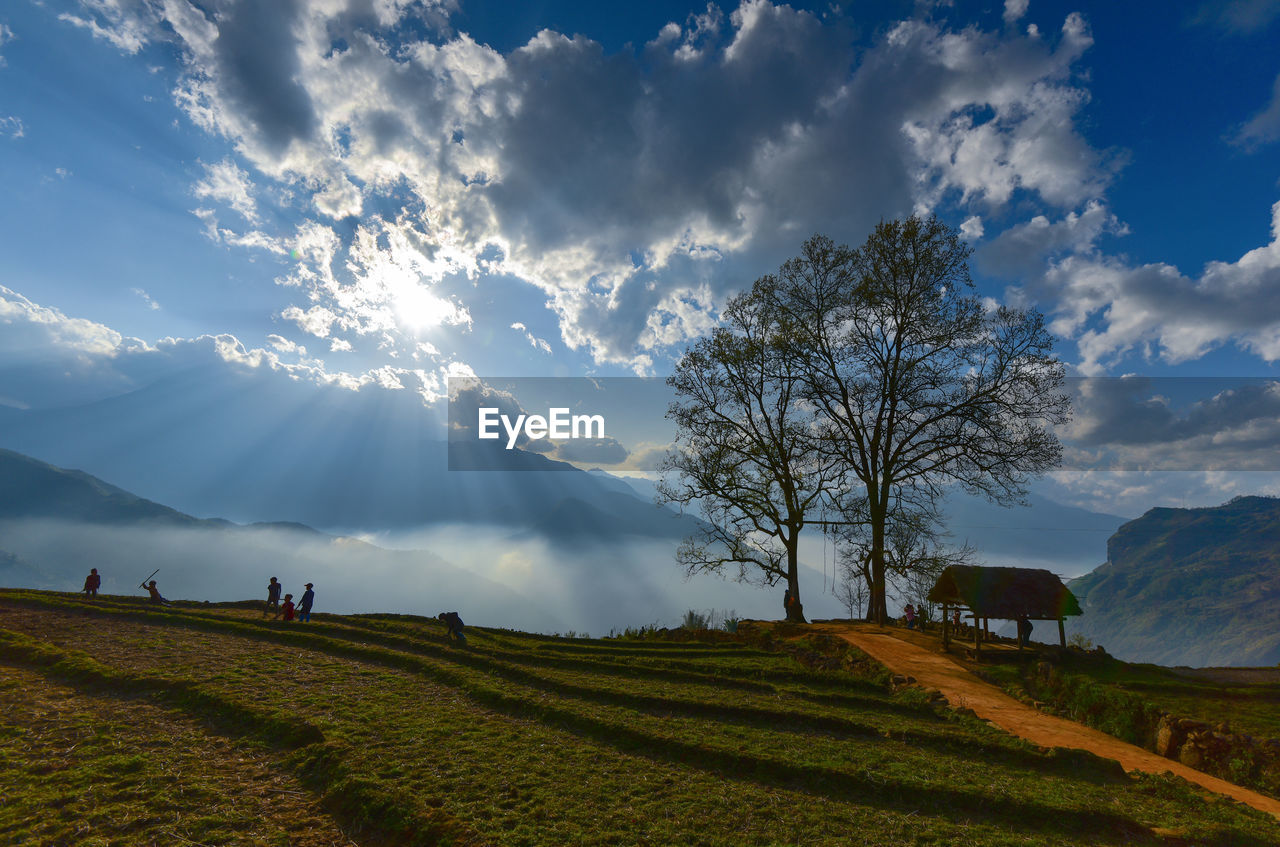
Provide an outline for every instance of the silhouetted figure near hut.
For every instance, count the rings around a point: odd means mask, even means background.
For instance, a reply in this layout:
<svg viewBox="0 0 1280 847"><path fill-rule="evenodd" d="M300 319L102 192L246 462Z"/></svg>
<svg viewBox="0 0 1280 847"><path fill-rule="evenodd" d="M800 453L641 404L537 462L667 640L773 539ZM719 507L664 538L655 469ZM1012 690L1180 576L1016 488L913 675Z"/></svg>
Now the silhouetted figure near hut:
<svg viewBox="0 0 1280 847"><path fill-rule="evenodd" d="M913 604L909 603L904 607L904 618L907 629L914 629L916 625L916 612Z"/></svg>
<svg viewBox="0 0 1280 847"><path fill-rule="evenodd" d="M263 614L264 618L274 610L278 610L281 596L282 586L278 581L276 577L272 576L269 581L268 590L267 606Z"/></svg>
<svg viewBox="0 0 1280 847"><path fill-rule="evenodd" d="M307 583L305 586L306 590L300 599L297 610L298 612L298 620L301 622L309 622L314 599L313 584Z"/></svg>
<svg viewBox="0 0 1280 847"><path fill-rule="evenodd" d="M87 576L82 590L88 596L95 598L101 585L101 579L96 568L91 568L90 574Z"/></svg>
<svg viewBox="0 0 1280 847"><path fill-rule="evenodd" d="M162 596L157 587L157 583L154 579L142 586L149 592L150 602L153 604L168 606L170 602Z"/></svg>
<svg viewBox="0 0 1280 847"><path fill-rule="evenodd" d="M451 612L443 612L438 614L438 619L445 623L450 640L456 640L465 645L466 639L463 630L464 624L457 611Z"/></svg>
<svg viewBox="0 0 1280 847"><path fill-rule="evenodd" d="M1030 637L1033 630L1033 626L1027 615L1022 615L1017 620L1017 633L1018 637L1017 641L1019 649L1028 646Z"/></svg>

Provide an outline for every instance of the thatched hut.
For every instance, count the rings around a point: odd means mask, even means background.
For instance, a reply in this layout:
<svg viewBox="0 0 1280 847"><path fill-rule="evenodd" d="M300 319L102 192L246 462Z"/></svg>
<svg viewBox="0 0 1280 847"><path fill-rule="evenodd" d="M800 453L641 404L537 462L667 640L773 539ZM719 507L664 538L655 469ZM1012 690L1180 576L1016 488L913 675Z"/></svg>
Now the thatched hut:
<svg viewBox="0 0 1280 847"><path fill-rule="evenodd" d="M980 649L979 632L989 629L989 620L993 618L1007 620L1057 620L1061 644L1065 647L1064 617L1083 614L1078 601L1057 576L1047 570L1025 568L954 565L946 568L928 594L929 601L943 604L944 629L943 633L944 645L949 639L947 628L950 610L966 610L974 620L975 648Z"/></svg>

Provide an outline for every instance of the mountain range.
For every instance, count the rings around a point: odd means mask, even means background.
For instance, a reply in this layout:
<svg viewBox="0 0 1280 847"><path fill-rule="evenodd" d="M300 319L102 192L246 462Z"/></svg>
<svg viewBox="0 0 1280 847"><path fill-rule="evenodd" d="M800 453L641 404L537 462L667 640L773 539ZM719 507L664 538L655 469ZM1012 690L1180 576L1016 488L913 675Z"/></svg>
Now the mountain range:
<svg viewBox="0 0 1280 847"><path fill-rule="evenodd" d="M334 388L318 393L266 375L197 369L120 396L64 408L20 410L0 406L0 445L61 467L75 467L185 513L246 522L297 522L335 533L379 532L453 523L499 525L567 541L616 538L620 534L675 540L697 529L696 520L657 506L616 477L587 473L532 452L504 451L502 470L450 472L451 451L484 451L480 446L451 445L442 438L444 430L418 395L405 391L355 392Z"/></svg>
<svg viewBox="0 0 1280 847"><path fill-rule="evenodd" d="M1277 624L1280 605L1280 499L1246 495L1212 508L1156 508L1120 527L1107 543L1107 563L1068 584L1083 606L1083 617L1069 619L1069 630L1085 635L1119 658L1175 666L1259 666L1280 663L1280 628Z"/></svg>
<svg viewBox="0 0 1280 847"><path fill-rule="evenodd" d="M386 550L355 538L330 535L301 524L279 522L242 525L222 519L199 519L133 494L80 471L59 468L9 450L0 450L0 585L78 591L90 567L99 568L105 593L138 593L138 583L155 568L161 589L171 597L227 600L265 595L266 579L275 574L296 597L305 581L314 582L320 595L328 592L330 608L426 612L438 604L460 605L488 620L504 620L514 613L536 629L553 629L562 623L531 598L426 551Z"/></svg>
<svg viewBox="0 0 1280 847"><path fill-rule="evenodd" d="M268 576L279 576L285 591L299 594L305 581L315 583L317 611L427 613L459 609L469 622L538 632L597 631L656 623L675 624L687 608L737 610L744 616L771 617L776 598L771 592L710 577L687 579L673 561L675 539L642 533L667 530L662 522L687 519L638 498L617 478L602 479L592 503L563 497L535 523L522 527L500 524L453 524L395 536L367 534L360 538L331 534L294 522L237 523L223 519L198 518L139 496L82 471L64 469L9 450L0 450L0 586L79 591L91 566L99 569L104 594L140 594L139 582L157 568L160 591L174 599L237 600L264 596ZM652 525L619 522L627 511ZM817 583L817 574L807 571L806 580ZM400 549L386 549L386 537Z"/></svg>

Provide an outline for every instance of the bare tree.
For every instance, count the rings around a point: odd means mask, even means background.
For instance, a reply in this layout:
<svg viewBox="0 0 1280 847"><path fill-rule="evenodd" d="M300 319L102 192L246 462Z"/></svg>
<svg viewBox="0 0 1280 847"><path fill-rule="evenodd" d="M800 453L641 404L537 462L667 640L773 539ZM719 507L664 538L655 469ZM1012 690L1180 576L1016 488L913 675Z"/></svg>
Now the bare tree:
<svg viewBox="0 0 1280 847"><path fill-rule="evenodd" d="M851 558L839 560L837 567L839 579L834 592L836 599L848 610L850 620L863 619L863 608L869 596L869 582L860 561Z"/></svg>
<svg viewBox="0 0 1280 847"><path fill-rule="evenodd" d="M688 505L696 503L706 521L704 532L685 540L676 556L689 575L736 567L737 580L770 585L785 581L790 600L785 608L789 620L804 621L798 574L798 540L807 518L832 489L836 476L834 458L816 448L817 428L816 408L803 397L804 381L787 355L774 308L776 279L770 275L757 280L750 291L731 299L723 312L723 325L688 349L668 379L678 398L667 411L677 428L676 445L663 467L664 477L659 486L661 500Z"/></svg>
<svg viewBox="0 0 1280 847"><path fill-rule="evenodd" d="M915 218L881 223L858 251L817 235L804 244L800 255L782 266L775 294L793 371L805 375L805 395L817 406L824 429L821 450L839 461L850 480L848 492L866 515L873 618L886 621L887 531L895 514L931 514L945 487L954 484L1005 505L1021 501L1028 479L1057 465L1061 448L1049 426L1066 421L1070 402L1062 390L1063 368L1052 354L1052 339L1038 313L1002 307L989 310L975 294L966 263L970 251L953 230L936 220Z"/></svg>
<svg viewBox="0 0 1280 847"><path fill-rule="evenodd" d="M914 521L895 521L887 531L886 566L888 577L901 597L915 604L918 613L925 621L934 619L935 605L927 597L943 570L953 565L971 564L976 557L976 550L968 542L957 548L948 546L944 543L936 520L925 519Z"/></svg>

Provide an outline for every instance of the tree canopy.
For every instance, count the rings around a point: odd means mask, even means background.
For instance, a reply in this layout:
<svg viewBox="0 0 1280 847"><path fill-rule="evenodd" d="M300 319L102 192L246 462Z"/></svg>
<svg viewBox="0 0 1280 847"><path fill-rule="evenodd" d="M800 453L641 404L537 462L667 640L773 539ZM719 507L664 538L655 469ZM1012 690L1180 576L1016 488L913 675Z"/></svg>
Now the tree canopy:
<svg viewBox="0 0 1280 847"><path fill-rule="evenodd" d="M677 426L677 443L666 464L660 494L667 501L688 505L697 502L707 522L702 536L687 539L676 555L689 574L735 567L737 579L771 585L784 581L790 599L786 607L788 619L803 620L798 577L798 540L809 513L830 496L837 474L834 458L814 448L819 429L814 406L803 398L804 381L787 355L773 305L775 278L763 276L748 292L731 299L723 312L723 324L687 351L668 380L678 396L667 413Z"/></svg>
<svg viewBox="0 0 1280 847"><path fill-rule="evenodd" d="M1028 479L1057 465L1061 449L1051 428L1070 414L1061 365L1052 354L1052 338L1038 312L988 305L976 295L967 267L970 250L955 231L934 218L881 222L856 251L820 235L806 240L799 254L728 305L723 326L688 351L669 380L679 397L668 413L677 423L677 449L667 469L677 471L681 482L667 494L683 503L698 501L714 530L682 548L683 561L691 568L717 569L735 561L746 579L754 567L769 585L784 575L797 598L796 539L807 514L821 502L833 505L865 532L872 617L887 619L885 579L890 557L887 534L894 528L935 520L938 499L950 485L1008 504L1020 501Z"/></svg>

